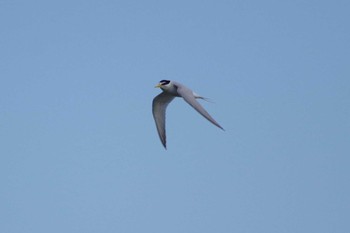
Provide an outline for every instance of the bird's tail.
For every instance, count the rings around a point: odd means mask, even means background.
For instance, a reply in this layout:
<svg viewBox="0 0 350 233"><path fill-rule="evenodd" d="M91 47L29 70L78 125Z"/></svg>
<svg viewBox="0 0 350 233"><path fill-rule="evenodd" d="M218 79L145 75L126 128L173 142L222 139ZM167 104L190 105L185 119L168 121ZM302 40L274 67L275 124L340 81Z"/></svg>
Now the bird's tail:
<svg viewBox="0 0 350 233"><path fill-rule="evenodd" d="M201 96L194 92L193 93L194 97L197 99L201 99L211 103L213 103L213 101L211 99Z"/></svg>

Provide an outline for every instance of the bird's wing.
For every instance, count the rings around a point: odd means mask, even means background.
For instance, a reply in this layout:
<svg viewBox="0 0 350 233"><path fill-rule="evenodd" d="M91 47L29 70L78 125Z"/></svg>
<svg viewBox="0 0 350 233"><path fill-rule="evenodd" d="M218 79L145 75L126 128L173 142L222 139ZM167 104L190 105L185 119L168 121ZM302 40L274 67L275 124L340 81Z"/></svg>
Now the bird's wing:
<svg viewBox="0 0 350 233"><path fill-rule="evenodd" d="M193 96L193 91L186 87L178 84L177 87L177 91L180 96L190 105L198 112L204 117L212 123L221 129L224 130L210 115L200 104L196 99L194 95Z"/></svg>
<svg viewBox="0 0 350 233"><path fill-rule="evenodd" d="M175 96L162 92L162 93L156 96L153 100L152 107L152 111L155 122L160 139L164 147L166 148L166 133L165 126L166 110L167 106L175 97Z"/></svg>

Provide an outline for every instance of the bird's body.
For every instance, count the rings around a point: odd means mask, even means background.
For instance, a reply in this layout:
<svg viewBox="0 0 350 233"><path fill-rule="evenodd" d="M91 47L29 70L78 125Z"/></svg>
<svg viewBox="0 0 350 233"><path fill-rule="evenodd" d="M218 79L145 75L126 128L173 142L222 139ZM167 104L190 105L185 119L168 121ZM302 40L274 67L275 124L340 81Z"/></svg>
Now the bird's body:
<svg viewBox="0 0 350 233"><path fill-rule="evenodd" d="M160 87L164 91L153 99L152 108L153 116L155 121L158 133L161 141L164 147L166 148L166 144L165 121L165 116L167 105L176 97L181 97L198 112L209 121L218 127L223 130L223 129L209 114L199 103L196 99L205 99L205 98L197 94L190 89L183 85L177 82L168 80L161 80L156 87Z"/></svg>

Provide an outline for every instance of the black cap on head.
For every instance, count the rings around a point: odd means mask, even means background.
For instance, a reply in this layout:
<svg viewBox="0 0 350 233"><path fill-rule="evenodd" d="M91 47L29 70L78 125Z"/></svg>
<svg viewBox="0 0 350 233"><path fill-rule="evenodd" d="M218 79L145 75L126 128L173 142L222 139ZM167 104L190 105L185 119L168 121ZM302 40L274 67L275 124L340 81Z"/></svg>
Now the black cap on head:
<svg viewBox="0 0 350 233"><path fill-rule="evenodd" d="M170 80L161 80L159 83L162 85L166 85L170 83Z"/></svg>

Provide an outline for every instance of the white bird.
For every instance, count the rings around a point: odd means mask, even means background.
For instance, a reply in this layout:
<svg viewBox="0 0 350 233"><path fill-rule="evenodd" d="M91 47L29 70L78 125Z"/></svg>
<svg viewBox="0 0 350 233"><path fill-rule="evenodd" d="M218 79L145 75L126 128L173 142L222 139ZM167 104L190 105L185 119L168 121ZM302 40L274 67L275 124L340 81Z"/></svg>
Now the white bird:
<svg viewBox="0 0 350 233"><path fill-rule="evenodd" d="M204 97L200 96L185 86L177 82L168 80L161 80L158 85L154 86L157 88L161 88L163 92L155 97L153 100L152 107L153 116L155 121L158 133L161 141L166 150L166 142L165 121L166 109L169 103L176 97L181 97L198 112L204 117L212 123L221 129L224 130L209 114L200 104L196 99L205 99Z"/></svg>

